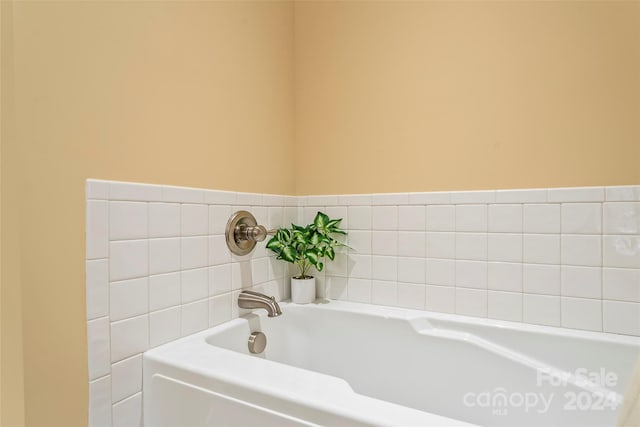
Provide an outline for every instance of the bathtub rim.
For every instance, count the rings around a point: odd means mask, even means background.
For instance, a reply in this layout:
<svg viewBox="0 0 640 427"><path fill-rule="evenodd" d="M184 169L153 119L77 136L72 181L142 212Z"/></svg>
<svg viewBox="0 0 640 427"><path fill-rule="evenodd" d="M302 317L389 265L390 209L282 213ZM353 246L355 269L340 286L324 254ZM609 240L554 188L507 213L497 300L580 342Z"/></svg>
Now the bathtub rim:
<svg viewBox="0 0 640 427"><path fill-rule="evenodd" d="M240 365L248 363L252 370L269 368L272 374L298 372L308 381L336 386L337 395L347 400L346 390L363 405L367 402L387 405L407 411L408 416L422 414L426 417L453 425L468 426L473 424L456 419L407 407L402 405L384 401L356 393L346 381L340 378L271 360L258 358L229 349L213 345L206 339L214 334L249 322L251 317L258 316L265 322L270 322L263 310L247 311L239 317L215 326L146 351L143 356L145 385L155 373L162 375L162 365L167 365L169 370L193 373L239 387L245 388L252 393L267 395L273 394L274 399L300 400L313 403L309 407L336 413L340 415L354 417L363 422L372 422L373 418L341 407L340 401L324 401L314 400L317 396L307 391L302 392L302 399L298 394L298 390L284 379L266 375L256 380L247 375ZM626 345L640 349L640 337L589 331L583 331L564 328L465 316L454 314L429 312L403 308L379 306L361 303L327 300L319 300L310 304L281 303L283 314L292 309L302 309L338 311L409 321L416 319L423 319L448 322L461 325L481 325L501 329L529 332ZM229 364L224 366L202 366L207 357ZM176 366L176 359L187 354L187 360L183 360ZM157 372L149 372L148 366L160 367ZM393 425L393 423L378 422L372 425ZM199 352L205 352L206 357L195 356ZM148 397L144 392L145 406Z"/></svg>

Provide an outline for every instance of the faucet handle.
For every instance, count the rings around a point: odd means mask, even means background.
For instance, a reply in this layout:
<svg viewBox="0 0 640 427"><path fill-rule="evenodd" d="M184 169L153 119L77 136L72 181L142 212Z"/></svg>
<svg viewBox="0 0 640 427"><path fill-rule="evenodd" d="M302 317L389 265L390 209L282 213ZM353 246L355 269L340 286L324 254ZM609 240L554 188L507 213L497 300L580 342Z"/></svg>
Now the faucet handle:
<svg viewBox="0 0 640 427"><path fill-rule="evenodd" d="M235 227L234 233L237 240L245 240L257 242L261 242L265 240L267 236L272 236L276 233L277 229L267 230L263 225L258 225L252 226L244 224L240 224Z"/></svg>
<svg viewBox="0 0 640 427"><path fill-rule="evenodd" d="M263 225L258 225L254 216L250 213L246 211L236 211L230 218L226 226L225 235L227 245L231 252L237 255L246 255L252 251L257 242L261 242L265 240L267 236L276 234L277 230L267 230Z"/></svg>

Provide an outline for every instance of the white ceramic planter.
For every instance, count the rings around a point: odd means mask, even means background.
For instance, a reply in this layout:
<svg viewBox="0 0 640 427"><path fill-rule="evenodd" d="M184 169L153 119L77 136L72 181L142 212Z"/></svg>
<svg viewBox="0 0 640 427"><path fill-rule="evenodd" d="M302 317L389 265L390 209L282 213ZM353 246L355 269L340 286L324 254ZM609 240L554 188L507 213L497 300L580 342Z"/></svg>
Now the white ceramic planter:
<svg viewBox="0 0 640 427"><path fill-rule="evenodd" d="M316 299L316 294L315 277L304 279L298 279L291 277L291 292L292 302L300 304L306 304L312 302Z"/></svg>

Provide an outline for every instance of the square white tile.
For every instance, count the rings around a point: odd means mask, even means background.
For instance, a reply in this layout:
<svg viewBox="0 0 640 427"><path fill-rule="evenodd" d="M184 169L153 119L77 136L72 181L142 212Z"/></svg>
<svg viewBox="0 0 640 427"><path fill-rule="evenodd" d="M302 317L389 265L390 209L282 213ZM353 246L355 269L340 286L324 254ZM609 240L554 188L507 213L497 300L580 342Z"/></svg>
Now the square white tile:
<svg viewBox="0 0 640 427"><path fill-rule="evenodd" d="M631 302L640 302L640 269L603 268L603 299Z"/></svg>
<svg viewBox="0 0 640 427"><path fill-rule="evenodd" d="M148 315L145 315L111 323L111 361L116 362L145 351L149 348L149 328Z"/></svg>
<svg viewBox="0 0 640 427"><path fill-rule="evenodd" d="M456 204L468 204L491 203L495 203L495 191L491 190L482 190L478 191L457 191L451 192L451 203Z"/></svg>
<svg viewBox="0 0 640 427"><path fill-rule="evenodd" d="M188 303L208 297L209 291L209 268L200 268L198 269L186 270L181 272L181 303L184 304Z"/></svg>
<svg viewBox="0 0 640 427"><path fill-rule="evenodd" d="M481 261L474 261L456 260L456 287L474 288L487 289L487 262Z"/></svg>
<svg viewBox="0 0 640 427"><path fill-rule="evenodd" d="M426 283L430 285L449 286L455 286L455 261L447 259L430 259L426 259Z"/></svg>
<svg viewBox="0 0 640 427"><path fill-rule="evenodd" d="M496 203L543 203L547 202L547 189L520 189L518 190L495 190L496 198Z"/></svg>
<svg viewBox="0 0 640 427"><path fill-rule="evenodd" d="M391 281L396 281L398 272L398 261L396 257L382 256L373 256L371 264L372 266L372 276L371 276L374 280Z"/></svg>
<svg viewBox="0 0 640 427"><path fill-rule="evenodd" d="M207 235L209 230L209 226L208 222L209 218L209 206L202 204L181 204L181 236L192 236Z"/></svg>
<svg viewBox="0 0 640 427"><path fill-rule="evenodd" d="M602 299L602 268L598 267L588 267L566 266L562 266L561 271L561 293L563 296Z"/></svg>
<svg viewBox="0 0 640 427"><path fill-rule="evenodd" d="M561 225L562 233L571 234L600 234L602 231L602 203L563 203L561 210Z"/></svg>
<svg viewBox="0 0 640 427"><path fill-rule="evenodd" d="M523 243L521 234L501 233L489 233L488 238L488 259L491 261L514 262L522 262L522 255Z"/></svg>
<svg viewBox="0 0 640 427"><path fill-rule="evenodd" d="M230 292L229 294L226 294L215 296L209 299L209 327L214 326L230 320L231 320L231 310L232 300Z"/></svg>
<svg viewBox="0 0 640 427"><path fill-rule="evenodd" d="M284 277L285 262L281 260L278 260L273 256L267 258L268 264L268 280L280 279ZM330 263L332 261L326 261Z"/></svg>
<svg viewBox="0 0 640 427"><path fill-rule="evenodd" d="M421 258L417 258L399 257L398 260L398 273L397 271L398 282L414 283L425 284L425 259Z"/></svg>
<svg viewBox="0 0 640 427"><path fill-rule="evenodd" d="M181 243L180 238L174 237L176 238L169 238L149 239L149 274L153 275L158 274L176 271L179 271L181 267Z"/></svg>
<svg viewBox="0 0 640 427"><path fill-rule="evenodd" d="M130 427L138 427L142 425L142 394L140 393L135 394L135 395L113 405L113 426Z"/></svg>
<svg viewBox="0 0 640 427"><path fill-rule="evenodd" d="M240 262L235 262L231 264L232 290L247 289L253 287L253 279L252 274L251 265L250 261L244 261ZM296 273L299 274L297 270L296 269Z"/></svg>
<svg viewBox="0 0 640 427"><path fill-rule="evenodd" d="M180 205L176 203L149 203L148 209L149 213L149 220L148 224L149 230L149 237L180 237Z"/></svg>
<svg viewBox="0 0 640 427"><path fill-rule="evenodd" d="M351 206L356 206L371 205L372 201L372 197L371 194L350 194L345 195L338 195L338 202L340 205Z"/></svg>
<svg viewBox="0 0 640 427"><path fill-rule="evenodd" d="M347 281L346 277L342 277L332 276L327 275L326 280L326 290L327 294L330 299L343 300L347 300Z"/></svg>
<svg viewBox="0 0 640 427"><path fill-rule="evenodd" d="M488 288L494 290L518 292L522 292L522 278L523 274L522 263L488 262Z"/></svg>
<svg viewBox="0 0 640 427"><path fill-rule="evenodd" d="M398 256L415 257L424 257L426 252L426 235L424 232L404 231L400 231L398 234Z"/></svg>
<svg viewBox="0 0 640 427"><path fill-rule="evenodd" d="M181 328L181 309L178 307L172 307L167 309L157 311L149 313L150 343L150 347L154 347L174 340L180 338Z"/></svg>
<svg viewBox="0 0 640 427"><path fill-rule="evenodd" d="M423 192L421 193L409 193L409 205L428 205L447 204L451 204L451 192Z"/></svg>
<svg viewBox="0 0 640 427"><path fill-rule="evenodd" d="M147 313L149 309L148 298L149 292L147 277L133 279L110 283L110 320L114 321L141 315Z"/></svg>
<svg viewBox="0 0 640 427"><path fill-rule="evenodd" d="M425 305L425 286L423 285L407 283L397 283L397 306L413 309L424 309Z"/></svg>
<svg viewBox="0 0 640 427"><path fill-rule="evenodd" d="M559 265L527 264L523 264L523 292L528 293L554 295L560 295L561 285L561 274Z"/></svg>
<svg viewBox="0 0 640 427"><path fill-rule="evenodd" d="M525 204L523 211L523 229L524 233L560 233L561 229L561 205L557 204Z"/></svg>
<svg viewBox="0 0 640 427"><path fill-rule="evenodd" d="M640 202L618 202L610 203L604 203L604 234L640 234Z"/></svg>
<svg viewBox="0 0 640 427"><path fill-rule="evenodd" d="M456 209L455 205L438 205L434 206L426 206L426 231L455 231Z"/></svg>
<svg viewBox="0 0 640 427"><path fill-rule="evenodd" d="M111 376L112 382L112 401L117 402L142 391L142 355L140 354L113 364Z"/></svg>
<svg viewBox="0 0 640 427"><path fill-rule="evenodd" d="M606 201L640 201L640 186L614 186L605 188L606 196Z"/></svg>
<svg viewBox="0 0 640 427"><path fill-rule="evenodd" d="M181 336L185 336L206 329L209 323L209 302L207 298L202 300L182 305L181 308Z"/></svg>
<svg viewBox="0 0 640 427"><path fill-rule="evenodd" d="M604 201L604 187L572 187L570 188L553 188L548 190L548 201L554 203L581 202L600 202Z"/></svg>
<svg viewBox="0 0 640 427"><path fill-rule="evenodd" d="M195 237L185 237L181 238L181 269L190 269L204 267L208 265L208 238L205 236L199 236ZM219 236L213 236L214 239Z"/></svg>
<svg viewBox="0 0 640 427"><path fill-rule="evenodd" d="M176 203L194 203L199 204L204 203L204 201L206 190L185 187L173 186L162 186L162 201Z"/></svg>
<svg viewBox="0 0 640 427"><path fill-rule="evenodd" d="M456 231L471 232L486 232L488 228L487 219L488 216L487 205L461 205L455 207L455 223Z"/></svg>
<svg viewBox="0 0 640 427"><path fill-rule="evenodd" d="M398 230L398 208L395 206L374 206L372 210L372 230Z"/></svg>
<svg viewBox="0 0 640 427"><path fill-rule="evenodd" d="M236 192L216 190L204 190L204 203L218 205L232 205L237 204L237 194ZM283 204L287 202L286 197L282 197Z"/></svg>
<svg viewBox="0 0 640 427"><path fill-rule="evenodd" d="M523 294L523 321L528 323L552 326L561 326L561 310L560 297L558 296Z"/></svg>
<svg viewBox="0 0 640 427"><path fill-rule="evenodd" d="M110 243L110 259L109 263L110 269L110 280L115 281L146 276L148 275L148 240L126 240L124 241L116 241Z"/></svg>
<svg viewBox="0 0 640 427"><path fill-rule="evenodd" d="M561 315L563 327L586 330L597 331L602 331L602 301L593 299L561 297Z"/></svg>
<svg viewBox="0 0 640 427"><path fill-rule="evenodd" d="M89 382L89 427L112 427L111 400L111 380L110 376L106 376Z"/></svg>
<svg viewBox="0 0 640 427"><path fill-rule="evenodd" d="M592 266L602 266L602 239L600 235L565 235L563 234L561 238L561 261L563 265Z"/></svg>
<svg viewBox="0 0 640 427"><path fill-rule="evenodd" d="M147 203L141 202L125 202L111 201L109 204L109 230L110 240L125 240L145 238L148 236L148 214Z"/></svg>
<svg viewBox="0 0 640 427"><path fill-rule="evenodd" d="M231 206L225 205L210 205L209 208L209 234L224 234L224 232L232 212L231 211Z"/></svg>
<svg viewBox="0 0 640 427"><path fill-rule="evenodd" d="M251 261L252 283L255 285L263 283L269 281L269 266L270 258L265 257L263 258L252 259Z"/></svg>
<svg viewBox="0 0 640 427"><path fill-rule="evenodd" d="M149 279L149 309L152 311L178 305L181 303L181 289L180 274L178 271L173 273L150 276Z"/></svg>
<svg viewBox="0 0 640 427"><path fill-rule="evenodd" d="M348 273L348 255L345 253L337 253L334 260L326 264L324 269L327 275L331 275L343 277L347 277Z"/></svg>
<svg viewBox="0 0 640 427"><path fill-rule="evenodd" d="M375 193L371 195L371 201L372 205L407 205L409 201L408 193Z"/></svg>
<svg viewBox="0 0 640 427"><path fill-rule="evenodd" d="M370 303L371 299L371 280L367 279L349 278L347 282L347 294L348 300L353 302Z"/></svg>
<svg viewBox="0 0 640 427"><path fill-rule="evenodd" d="M398 231L374 231L372 234L372 254L377 255L384 255L393 256L397 255L398 251Z"/></svg>
<svg viewBox="0 0 640 427"><path fill-rule="evenodd" d="M603 300L603 330L606 332L639 336L640 334L640 304L636 303L612 301Z"/></svg>
<svg viewBox="0 0 640 427"><path fill-rule="evenodd" d="M89 179L86 182L85 189L86 199L102 199L104 200L109 198L109 181L106 181Z"/></svg>
<svg viewBox="0 0 640 427"><path fill-rule="evenodd" d="M211 296L218 295L232 291L232 281L231 264L224 264L210 267L209 272L209 295ZM279 261L272 259L271 262L281 266L281 261Z"/></svg>
<svg viewBox="0 0 640 427"><path fill-rule="evenodd" d="M231 261L231 253L226 243L225 236L223 235L217 235L208 237L208 245L209 265L218 265L232 262Z"/></svg>
<svg viewBox="0 0 640 427"><path fill-rule="evenodd" d="M90 320L108 315L109 309L109 271L107 258L97 260L87 260L85 269L86 277L86 292L87 320Z"/></svg>
<svg viewBox="0 0 640 427"><path fill-rule="evenodd" d="M605 235L603 238L603 265L607 267L615 267L640 269L640 236Z"/></svg>
<svg viewBox="0 0 640 427"><path fill-rule="evenodd" d="M522 293L503 292L495 291L488 291L488 317L492 319L512 321L522 321Z"/></svg>
<svg viewBox="0 0 640 427"><path fill-rule="evenodd" d="M398 209L398 229L406 231L425 231L426 227L426 210L424 206L400 206Z"/></svg>
<svg viewBox="0 0 640 427"><path fill-rule="evenodd" d="M455 233L443 232L428 232L426 235L426 257L431 258L440 258L455 259Z"/></svg>
<svg viewBox="0 0 640 427"><path fill-rule="evenodd" d="M371 255L361 255L351 254L348 258L349 277L365 279L370 279L371 277L372 259Z"/></svg>
<svg viewBox="0 0 640 427"><path fill-rule="evenodd" d="M97 200L88 200L86 204L86 259L108 258L109 254L109 205L107 201Z"/></svg>
<svg viewBox="0 0 640 427"><path fill-rule="evenodd" d="M88 361L88 367L89 379L93 380L109 374L111 369L109 356L110 350L109 319L106 317L92 320L87 322Z"/></svg>
<svg viewBox="0 0 640 427"><path fill-rule="evenodd" d="M488 206L488 228L489 232L505 232L518 233L522 232L523 226L523 212L522 205L518 204L497 204Z"/></svg>
<svg viewBox="0 0 640 427"><path fill-rule="evenodd" d="M561 248L560 235L556 234L523 234L523 261L526 263L549 264L560 264L561 258Z"/></svg>
<svg viewBox="0 0 640 427"><path fill-rule="evenodd" d="M349 206L348 208L349 228L353 230L370 230L372 225L372 208L369 206Z"/></svg>
<svg viewBox="0 0 640 427"><path fill-rule="evenodd" d="M461 260L487 260L487 233L455 233L455 239L456 259Z"/></svg>
<svg viewBox="0 0 640 427"><path fill-rule="evenodd" d="M447 313L455 313L455 288L447 286L440 286L426 285L426 310Z"/></svg>
<svg viewBox="0 0 640 427"><path fill-rule="evenodd" d="M348 233L348 244L351 249L350 249L353 253L366 254L371 254L372 246L372 232L367 230L368 231L356 230L350 230Z"/></svg>
<svg viewBox="0 0 640 427"><path fill-rule="evenodd" d="M397 282L393 281L372 280L371 299L371 303L381 305L393 306L397 305Z"/></svg>
<svg viewBox="0 0 640 427"><path fill-rule="evenodd" d="M162 186L141 183L119 182L110 181L109 196L109 200L132 201L162 201Z"/></svg>
<svg viewBox="0 0 640 427"><path fill-rule="evenodd" d="M455 288L455 294L456 298L455 303L455 310L456 314L479 317L486 317L488 309L488 298L487 291L483 290L459 288Z"/></svg>

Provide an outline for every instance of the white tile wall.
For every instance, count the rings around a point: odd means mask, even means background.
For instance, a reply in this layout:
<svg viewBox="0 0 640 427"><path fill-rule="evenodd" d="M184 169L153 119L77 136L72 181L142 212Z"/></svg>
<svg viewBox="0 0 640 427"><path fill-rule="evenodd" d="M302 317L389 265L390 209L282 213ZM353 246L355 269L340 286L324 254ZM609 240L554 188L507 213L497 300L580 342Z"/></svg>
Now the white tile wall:
<svg viewBox="0 0 640 427"><path fill-rule="evenodd" d="M287 299L289 292L284 280L290 270L270 257L262 245L246 258L231 257L222 235L229 215L239 208L250 210L268 228L311 221L318 210L343 219L351 249L340 252L317 277L318 295L338 299L564 327L640 336L640 186L455 192L379 194L293 197L90 180L87 184L87 310L89 353L90 426L139 425L141 415L140 354L147 349L239 316L234 302L240 289L254 287Z"/></svg>
<svg viewBox="0 0 640 427"><path fill-rule="evenodd" d="M371 301L375 304L406 306L410 304L408 294L415 298L422 296L414 286L424 286L424 309L588 330L634 334L640 329L635 323L640 315L640 186L622 187L608 187L421 193L400 194L338 197L338 206L347 206L349 241L355 243L349 256L366 255L371 247ZM356 300L341 285L340 278L348 277L354 269L328 265L326 281L337 285L328 295L333 298ZM635 326L629 326L619 319L621 315ZM357 277L363 276L361 269L355 269ZM331 205L314 207L328 210ZM420 283L419 278L424 271L424 280Z"/></svg>
<svg viewBox="0 0 640 427"><path fill-rule="evenodd" d="M245 204L267 228L281 227L287 222L298 222L296 198L279 196L226 192L119 182L88 180L87 185L86 247L87 323L88 339L90 426L140 426L142 418L142 351L229 320L239 312L233 308L234 295L232 291L232 259L224 241L224 229L229 216L236 207ZM263 248L247 258L250 281L242 286L267 289L280 300L289 296L284 284L285 270L281 262L273 260ZM363 245L371 246L371 205L358 209L362 213ZM332 206L332 214L344 212L345 221L348 214L347 207ZM424 213L421 221L417 217L415 228L424 230ZM321 201L336 203L338 197L329 197ZM397 219L391 229L396 230Z"/></svg>

